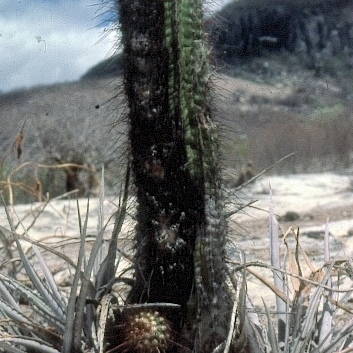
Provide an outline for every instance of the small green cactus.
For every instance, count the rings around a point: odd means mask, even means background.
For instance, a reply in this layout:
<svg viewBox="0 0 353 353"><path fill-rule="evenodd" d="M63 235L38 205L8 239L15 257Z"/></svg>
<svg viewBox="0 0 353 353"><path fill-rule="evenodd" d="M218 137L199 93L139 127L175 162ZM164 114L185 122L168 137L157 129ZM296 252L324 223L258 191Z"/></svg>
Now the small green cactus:
<svg viewBox="0 0 353 353"><path fill-rule="evenodd" d="M123 323L119 327L119 328L123 334L123 342L120 346L121 351L127 351L139 353L164 353L170 345L171 328L167 320L162 317L158 311L148 311L144 310L125 316Z"/></svg>

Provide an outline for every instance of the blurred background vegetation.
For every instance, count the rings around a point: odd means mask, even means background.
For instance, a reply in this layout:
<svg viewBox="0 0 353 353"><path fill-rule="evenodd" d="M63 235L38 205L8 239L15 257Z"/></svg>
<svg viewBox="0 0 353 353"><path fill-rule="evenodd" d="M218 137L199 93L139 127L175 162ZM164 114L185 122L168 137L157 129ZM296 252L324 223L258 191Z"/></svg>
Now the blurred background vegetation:
<svg viewBox="0 0 353 353"><path fill-rule="evenodd" d="M225 167L238 171L250 160L257 172L269 166L288 153L297 152L294 156L272 169L271 173L305 173L331 171L350 174L352 168L353 148L352 138L353 124L353 2L349 0L323 1L246 1L240 0L229 4L206 20L206 27L212 47L214 94L213 102L222 134ZM100 169L105 166L108 192L113 192L120 171L118 162L112 163L112 157L118 151L123 158L126 154L124 121L117 123L125 109L121 95L121 79L116 78L116 72L121 73L121 57L117 54L92 68L77 82L15 91L0 95L0 162L1 190L7 198L10 171L26 162L30 163L10 176L12 182L24 182L33 192L18 187L14 188L16 202L31 202L38 199L38 180L41 184L41 195L53 197L78 188L80 196L95 195ZM21 129L24 136L21 156L17 159L16 140ZM38 167L38 164L57 166L69 162L69 167L53 169Z"/></svg>

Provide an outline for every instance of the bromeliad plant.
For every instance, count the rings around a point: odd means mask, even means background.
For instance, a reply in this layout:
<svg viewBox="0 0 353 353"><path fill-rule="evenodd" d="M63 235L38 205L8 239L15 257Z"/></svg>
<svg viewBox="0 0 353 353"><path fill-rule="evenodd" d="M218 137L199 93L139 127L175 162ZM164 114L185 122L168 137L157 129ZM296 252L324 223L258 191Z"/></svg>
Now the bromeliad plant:
<svg viewBox="0 0 353 353"><path fill-rule="evenodd" d="M120 281L119 277L115 278L117 262L117 238L121 230L127 208L128 194L126 186L120 209L117 211L115 224L106 254L102 251L103 237L105 229L103 225L103 194L100 200L100 211L98 217L98 233L87 258L87 235L88 209L83 225L79 213L80 239L79 253L76 261L67 256L49 245L35 241L28 236L22 236L16 233L11 217L5 207L12 230L7 232L7 237L13 237L19 254L19 260L23 264L30 286L26 285L21 281L3 272L0 273L0 351L13 353L34 352L54 353L91 352L104 352L106 348L106 325L113 320L112 305L114 299L110 291L112 284ZM57 286L51 271L46 264L41 254L40 248L50 252L62 260L72 269L73 274L69 297ZM23 241L30 242L35 256L40 264L40 271L36 270L31 260L32 255L26 254L22 245ZM126 185L129 177L127 172ZM115 306L119 303L115 299ZM3 227L0 231L5 232ZM8 259L14 261L17 259Z"/></svg>

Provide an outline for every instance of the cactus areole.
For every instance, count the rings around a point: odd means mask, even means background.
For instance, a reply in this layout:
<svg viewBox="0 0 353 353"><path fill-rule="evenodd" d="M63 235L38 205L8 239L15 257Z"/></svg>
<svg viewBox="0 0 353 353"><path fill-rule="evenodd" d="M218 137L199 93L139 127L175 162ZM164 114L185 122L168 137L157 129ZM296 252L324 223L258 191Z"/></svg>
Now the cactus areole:
<svg viewBox="0 0 353 353"><path fill-rule="evenodd" d="M218 142L217 131L210 118L208 74L208 50L204 38L202 2L198 0L117 0L123 46L124 86L129 108L129 135L135 184L137 188L137 210L135 283L128 297L129 303L175 303L181 306L180 313L172 318L174 329L179 330L189 319L201 321L203 308L207 308L207 328L217 325L216 318L225 315L220 313L224 293L223 246L226 229L222 213L218 167ZM226 313L230 309L223 306ZM195 330L195 323L190 326Z"/></svg>

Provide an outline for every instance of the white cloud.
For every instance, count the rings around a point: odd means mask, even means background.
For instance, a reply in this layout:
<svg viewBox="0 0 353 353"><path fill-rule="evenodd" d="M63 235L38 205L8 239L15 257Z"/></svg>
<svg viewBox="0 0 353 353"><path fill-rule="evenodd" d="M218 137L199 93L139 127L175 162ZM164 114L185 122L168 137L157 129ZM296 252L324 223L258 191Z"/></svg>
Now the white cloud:
<svg viewBox="0 0 353 353"><path fill-rule="evenodd" d="M78 79L91 67L112 54L116 45L116 33L104 27L104 17L100 16L113 5L114 0L0 0L0 91L4 92L19 88L58 82L73 81ZM212 12L218 10L219 6L230 0L206 0L206 6Z"/></svg>
<svg viewBox="0 0 353 353"><path fill-rule="evenodd" d="M29 87L34 85L77 80L88 69L111 54L115 44L116 36L114 31L106 31L104 36L104 27L100 26L103 20L98 13L103 11L97 5L97 0L40 0L30 1L2 0L0 7L0 91L7 91L23 87Z"/></svg>

